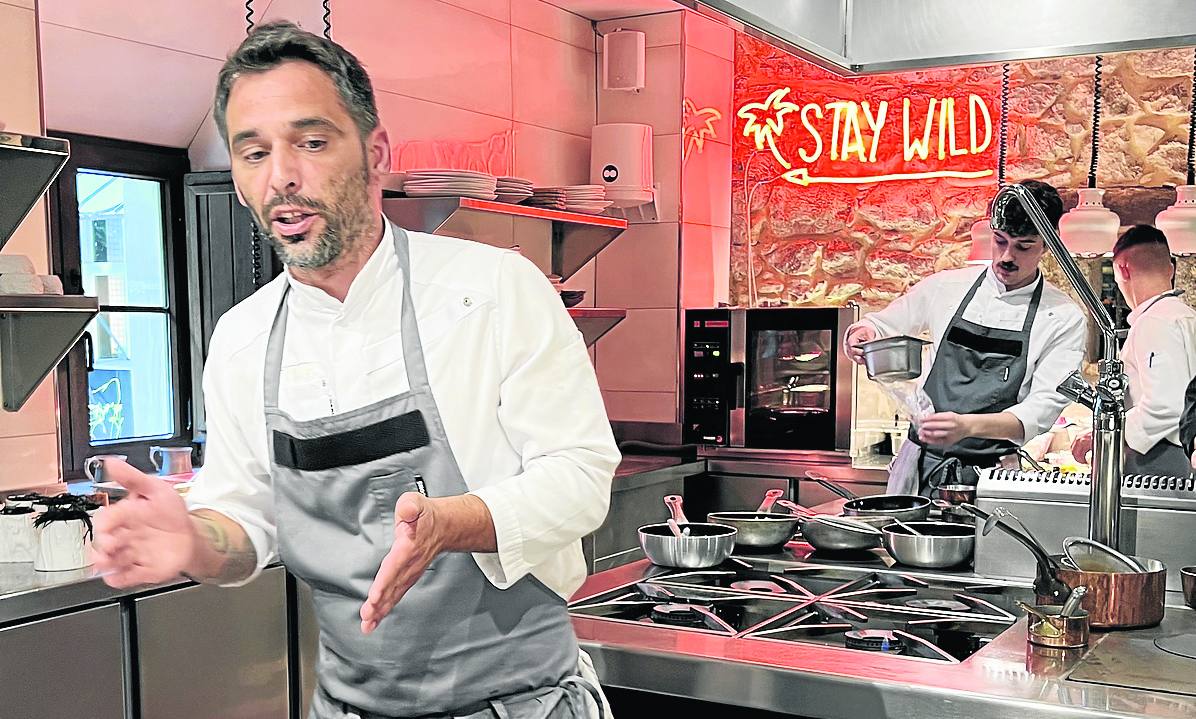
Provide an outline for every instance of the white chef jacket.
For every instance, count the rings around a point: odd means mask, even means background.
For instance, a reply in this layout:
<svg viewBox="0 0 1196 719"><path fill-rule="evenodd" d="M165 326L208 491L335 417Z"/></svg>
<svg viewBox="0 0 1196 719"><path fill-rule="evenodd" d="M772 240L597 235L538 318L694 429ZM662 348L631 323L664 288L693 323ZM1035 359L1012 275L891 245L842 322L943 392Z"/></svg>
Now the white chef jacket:
<svg viewBox="0 0 1196 719"><path fill-rule="evenodd" d="M1130 328L1121 353L1128 381L1128 397L1124 436L1126 443L1131 449L1144 454L1164 439L1179 446L1179 424L1184 404L1184 389L1196 373L1196 312L1178 297L1158 295L1140 304L1128 316Z"/></svg>
<svg viewBox="0 0 1196 719"><path fill-rule="evenodd" d="M988 327L1019 331L1024 323L1027 309L1038 282L1044 283L1039 308L1031 327L1026 374L1018 393L1018 402L1007 410L1020 420L1024 433L1020 443L1050 429L1069 400L1055 390L1066 376L1081 366L1087 329L1085 315L1068 296L1050 284L1042 277L1023 288L1008 291L991 270L991 265L982 270L972 267L939 272L922 280L883 309L863 317L858 324L870 324L881 337L901 335L918 336L928 332L931 341L929 361L919 379L919 385L924 384L938 348L953 316L979 274L984 273L984 279L963 315L963 319ZM936 407L935 411L952 411L951 407Z"/></svg>
<svg viewBox="0 0 1196 719"><path fill-rule="evenodd" d="M505 589L529 572L563 597L571 596L587 576L580 539L598 528L607 514L613 473L620 459L586 347L577 328L542 272L518 253L464 240L409 232L413 297L429 380L452 449L469 489L486 504L494 520L498 552L473 555L492 584ZM276 556L277 542L263 405L264 360L268 334L285 285L289 284L287 329L280 382L279 408L301 421L349 411L408 390L400 321L404 285L388 222L381 242L354 280L343 304L319 289L293 280L286 272L226 313L214 329L204 375L207 440L205 463L187 497L189 509L213 509L239 522L253 542L259 571Z"/></svg>

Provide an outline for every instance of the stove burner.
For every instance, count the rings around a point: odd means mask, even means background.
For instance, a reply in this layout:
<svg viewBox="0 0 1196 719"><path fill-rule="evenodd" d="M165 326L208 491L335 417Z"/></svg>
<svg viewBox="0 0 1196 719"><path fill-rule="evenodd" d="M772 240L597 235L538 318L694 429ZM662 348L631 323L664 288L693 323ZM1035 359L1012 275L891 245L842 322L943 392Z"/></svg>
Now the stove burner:
<svg viewBox="0 0 1196 719"><path fill-rule="evenodd" d="M671 626L701 628L705 628L705 616L692 605L669 603L655 605L650 612L650 618L654 622Z"/></svg>
<svg viewBox="0 0 1196 719"><path fill-rule="evenodd" d="M766 580L744 580L734 582L729 585L731 589L756 593L775 594L785 594L786 590L775 582Z"/></svg>
<svg viewBox="0 0 1196 719"><path fill-rule="evenodd" d="M946 599L935 599L931 598L925 599L916 598L904 602L905 606L916 609L922 609L957 612L965 612L969 610L969 606L962 602Z"/></svg>
<svg viewBox="0 0 1196 719"><path fill-rule="evenodd" d="M903 653L904 645L901 639L891 630L875 630L865 629L846 632L844 635L845 647L853 649L876 652L885 652L893 654Z"/></svg>

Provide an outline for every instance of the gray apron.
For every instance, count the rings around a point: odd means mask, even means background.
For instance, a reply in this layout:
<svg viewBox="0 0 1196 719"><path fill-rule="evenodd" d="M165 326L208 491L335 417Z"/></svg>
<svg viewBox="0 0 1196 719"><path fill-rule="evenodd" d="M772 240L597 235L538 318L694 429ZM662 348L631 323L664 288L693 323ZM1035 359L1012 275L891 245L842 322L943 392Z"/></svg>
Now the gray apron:
<svg viewBox="0 0 1196 719"><path fill-rule="evenodd" d="M1145 453L1136 452L1126 444L1123 448L1123 473L1185 477L1191 476L1192 470L1189 457L1181 447L1163 438ZM1157 296L1139 313L1139 317L1147 311L1157 302L1166 297L1176 297L1182 294L1184 290L1173 290Z"/></svg>
<svg viewBox="0 0 1196 719"><path fill-rule="evenodd" d="M289 571L311 586L320 630L319 687L311 715L314 719L338 717L417 717L443 715L583 718L586 698L600 696L593 684L578 680L579 648L562 598L529 574L504 591L490 583L469 553L442 553L369 636L361 633L359 612L381 562L393 544L395 502L404 492L419 491L433 497L461 495L469 491L447 441L426 372L412 298L407 236L400 228L392 228L404 282L401 327L409 391L343 414L297 422L277 407L287 319L287 290L282 297L269 337L266 354L264 396L280 556Z"/></svg>
<svg viewBox="0 0 1196 719"><path fill-rule="evenodd" d="M1041 274L1028 306L1022 328L1018 330L1006 330L984 326L964 319L963 315L988 272L982 272L963 299L948 325L923 388L937 411L948 411L963 414L985 414L1002 412L1017 403L1019 391L1026 375L1028 363L1027 356L1031 329L1038 310L1045 281ZM920 448L918 460L919 492L928 496L937 486L948 484L976 484L978 480L977 468L994 467L1004 456L1014 452L1019 446L1007 440L967 437L948 447L927 447L914 433L913 440Z"/></svg>

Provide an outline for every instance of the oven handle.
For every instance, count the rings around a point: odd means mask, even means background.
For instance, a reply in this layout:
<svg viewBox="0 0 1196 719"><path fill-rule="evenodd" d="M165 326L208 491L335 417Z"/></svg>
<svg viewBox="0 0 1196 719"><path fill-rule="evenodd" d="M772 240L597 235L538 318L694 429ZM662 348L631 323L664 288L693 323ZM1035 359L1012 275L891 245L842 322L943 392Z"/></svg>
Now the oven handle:
<svg viewBox="0 0 1196 719"><path fill-rule="evenodd" d="M741 362L732 362L728 364L734 377L735 389L735 402L731 409L739 409L745 407L746 380L745 363Z"/></svg>

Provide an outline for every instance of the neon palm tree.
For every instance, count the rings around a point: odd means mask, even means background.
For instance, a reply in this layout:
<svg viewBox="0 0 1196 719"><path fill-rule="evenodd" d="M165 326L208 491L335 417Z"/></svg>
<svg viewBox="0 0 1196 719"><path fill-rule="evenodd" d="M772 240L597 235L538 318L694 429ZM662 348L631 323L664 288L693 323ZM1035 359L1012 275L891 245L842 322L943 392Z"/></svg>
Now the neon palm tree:
<svg viewBox="0 0 1196 719"><path fill-rule="evenodd" d="M784 115L799 110L799 106L783 99L792 91L790 87L775 89L764 102L747 103L738 110L737 115L747 121L743 130L743 136L752 136L758 150L763 150L767 145L776 160L787 170L791 168L791 164L782 156L775 144L775 138L784 132Z"/></svg>

